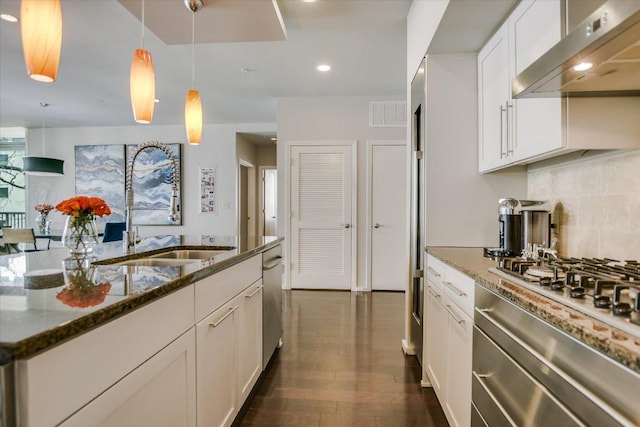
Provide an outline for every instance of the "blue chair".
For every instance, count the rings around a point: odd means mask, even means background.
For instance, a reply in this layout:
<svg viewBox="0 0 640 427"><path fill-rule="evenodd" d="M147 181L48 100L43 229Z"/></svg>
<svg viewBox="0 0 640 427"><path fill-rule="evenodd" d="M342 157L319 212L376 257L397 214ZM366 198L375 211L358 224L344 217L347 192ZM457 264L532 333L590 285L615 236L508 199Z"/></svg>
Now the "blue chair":
<svg viewBox="0 0 640 427"><path fill-rule="evenodd" d="M118 241L123 240L123 233L126 227L126 222L107 222L104 229L103 236L103 243L105 242Z"/></svg>

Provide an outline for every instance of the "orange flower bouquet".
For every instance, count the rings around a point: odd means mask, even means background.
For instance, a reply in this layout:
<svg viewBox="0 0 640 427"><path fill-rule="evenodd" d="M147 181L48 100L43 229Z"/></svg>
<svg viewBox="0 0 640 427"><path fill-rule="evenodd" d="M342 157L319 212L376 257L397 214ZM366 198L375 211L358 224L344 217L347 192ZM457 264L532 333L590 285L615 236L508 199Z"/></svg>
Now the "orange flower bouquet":
<svg viewBox="0 0 640 427"><path fill-rule="evenodd" d="M93 248L98 242L98 237L95 224L95 218L111 214L111 210L107 204L103 199L97 197L78 196L65 200L56 205L56 209L63 214L68 216L62 238L64 244L70 251L72 255L85 255L91 252Z"/></svg>

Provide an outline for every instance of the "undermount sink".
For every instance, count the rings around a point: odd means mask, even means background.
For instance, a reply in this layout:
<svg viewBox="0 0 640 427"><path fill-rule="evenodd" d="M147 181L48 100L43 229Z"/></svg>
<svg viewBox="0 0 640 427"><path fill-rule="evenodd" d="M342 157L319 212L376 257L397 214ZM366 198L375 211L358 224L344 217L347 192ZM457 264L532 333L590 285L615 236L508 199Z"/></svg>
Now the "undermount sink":
<svg viewBox="0 0 640 427"><path fill-rule="evenodd" d="M181 259L159 258L155 258L149 257L147 258L133 259L115 263L112 265L133 266L183 266L190 263L194 263L194 259Z"/></svg>
<svg viewBox="0 0 640 427"><path fill-rule="evenodd" d="M185 260L207 260L212 258L217 255L227 252L236 248L230 247L218 250L175 250L154 255L153 255L148 258L158 259L162 259Z"/></svg>

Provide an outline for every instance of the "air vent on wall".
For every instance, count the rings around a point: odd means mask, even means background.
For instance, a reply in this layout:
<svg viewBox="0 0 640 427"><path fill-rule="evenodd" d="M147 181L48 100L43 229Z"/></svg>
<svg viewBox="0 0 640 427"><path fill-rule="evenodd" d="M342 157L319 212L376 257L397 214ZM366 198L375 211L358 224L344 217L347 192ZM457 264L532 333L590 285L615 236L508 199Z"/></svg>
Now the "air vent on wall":
<svg viewBox="0 0 640 427"><path fill-rule="evenodd" d="M406 116L407 107L406 102L369 102L369 127L406 127Z"/></svg>

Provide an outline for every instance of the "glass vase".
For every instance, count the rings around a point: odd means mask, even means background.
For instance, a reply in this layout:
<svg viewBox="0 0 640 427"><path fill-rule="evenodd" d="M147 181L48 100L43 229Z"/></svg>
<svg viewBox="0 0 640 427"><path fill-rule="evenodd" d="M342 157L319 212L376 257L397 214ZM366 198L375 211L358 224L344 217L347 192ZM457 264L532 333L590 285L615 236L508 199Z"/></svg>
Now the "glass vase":
<svg viewBox="0 0 640 427"><path fill-rule="evenodd" d="M49 235L50 233L51 225L52 221L48 219L48 212L39 212L36 217L35 221L37 230L40 235Z"/></svg>
<svg viewBox="0 0 640 427"><path fill-rule="evenodd" d="M84 257L93 251L94 246L98 244L98 235L94 218L68 216L66 220L62 238L64 246L68 248L72 256Z"/></svg>

